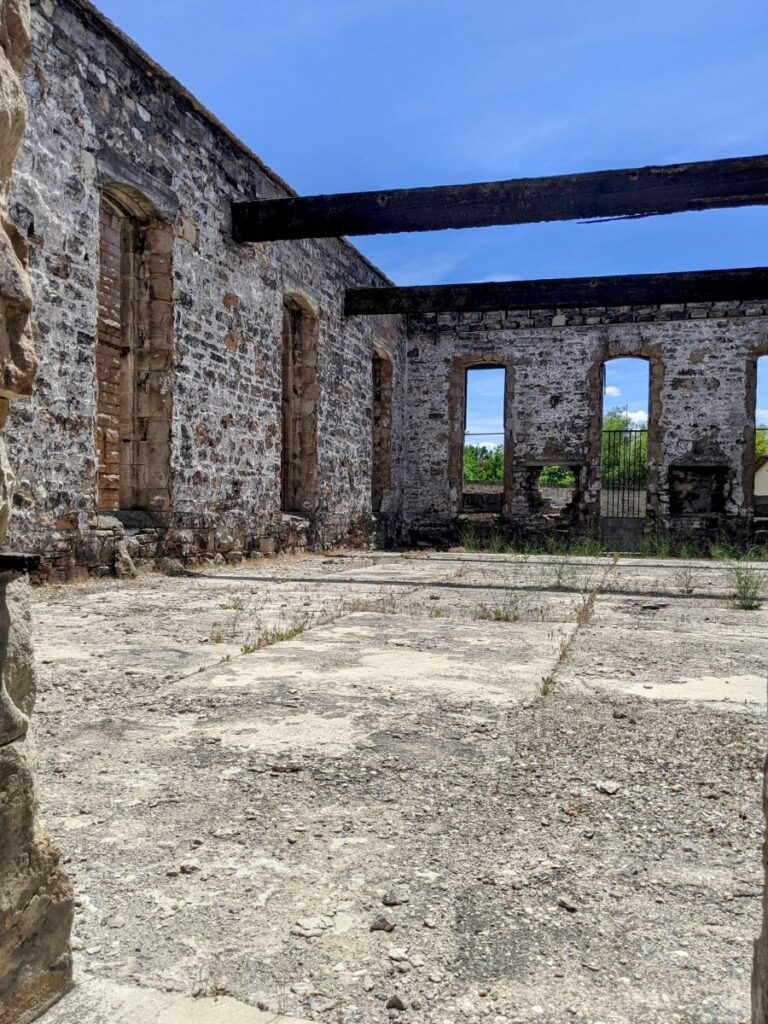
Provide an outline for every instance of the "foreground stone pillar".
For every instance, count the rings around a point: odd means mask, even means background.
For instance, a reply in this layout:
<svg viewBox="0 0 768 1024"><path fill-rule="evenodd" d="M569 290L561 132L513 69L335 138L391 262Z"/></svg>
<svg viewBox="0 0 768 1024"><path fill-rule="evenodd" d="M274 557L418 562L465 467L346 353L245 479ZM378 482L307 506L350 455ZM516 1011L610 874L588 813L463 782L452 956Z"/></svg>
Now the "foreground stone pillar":
<svg viewBox="0 0 768 1024"><path fill-rule="evenodd" d="M72 888L58 865L58 853L36 827L36 808L27 731L35 696L35 680L27 583L19 579L32 566L33 558L0 552L0 1024L30 1021L71 984L71 957L69 941L73 912ZM31 297L24 240L8 221L7 204L12 166L25 126L26 106L19 79L29 47L29 0L0 0L0 432L5 425L10 401L30 394L36 366L29 320ZM13 497L14 477L0 436L0 544L5 540Z"/></svg>

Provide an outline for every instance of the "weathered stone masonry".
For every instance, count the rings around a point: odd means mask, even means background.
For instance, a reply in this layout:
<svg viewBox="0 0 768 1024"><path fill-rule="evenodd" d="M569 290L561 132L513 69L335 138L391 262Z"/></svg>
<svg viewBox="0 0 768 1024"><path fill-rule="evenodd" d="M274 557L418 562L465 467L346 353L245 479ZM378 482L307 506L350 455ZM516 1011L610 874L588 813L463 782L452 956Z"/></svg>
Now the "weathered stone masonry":
<svg viewBox="0 0 768 1024"><path fill-rule="evenodd" d="M606 359L636 355L650 361L649 466L647 528L691 533L748 532L751 523L756 358L768 351L768 304L736 302L636 308L628 307L484 313L442 313L410 318L408 349L408 464L411 469L405 491L404 520L411 539L441 540L454 534L461 509L461 447L463 440L464 373L467 367L491 364L506 367L506 473L502 520L512 529L533 532L545 528L532 485L535 469L548 464L569 464L576 473L579 489L577 530L599 528L601 366Z"/></svg>
<svg viewBox="0 0 768 1024"><path fill-rule="evenodd" d="M600 505L600 368L605 358L636 355L650 362L651 411L646 529L746 533L751 525L755 358L767 351L765 306L758 302L415 316L343 316L345 289L383 285L385 279L350 246L337 238L237 245L231 238L230 201L287 196L291 191L191 97L84 0L34 0L33 53L25 83L33 108L12 197L11 215L30 246L41 366L32 400L12 413L8 435L20 459L12 544L44 553L50 574L66 577L165 554L194 561L297 546L357 542L446 541L455 536L462 508L461 453L465 371L474 364L506 367L506 462L502 524L515 532L548 530L535 484L541 465L568 463L577 475L576 495L561 528L597 531Z"/></svg>
<svg viewBox="0 0 768 1024"><path fill-rule="evenodd" d="M345 287L382 284L385 279L341 239L237 246L230 237L229 202L236 198L275 198L292 192L177 84L83 0L37 0L33 4L33 51L25 81L32 111L12 195L11 216L29 243L41 367L33 398L12 416L8 437L18 455L19 486L12 544L43 552L52 574L66 577L112 563L119 536L128 528L128 551L137 559L162 553L186 558L225 557L297 543L321 545L368 539L372 533L372 361L374 350L387 351L392 367L391 476L377 516L380 536L396 536L403 483L404 319L344 319L342 310ZM316 317L316 481L310 506L299 516L284 514L281 485L283 308L286 300L300 303ZM123 217L121 320L108 310L109 225L103 223L106 209ZM131 414L113 401L126 387L136 402ZM126 298L126 276L136 293Z"/></svg>
<svg viewBox="0 0 768 1024"><path fill-rule="evenodd" d="M36 678L31 636L31 611L28 582L20 578L31 560L15 553L0 556L0 1024L27 1024L70 986L72 966L69 938L74 908L72 888L59 865L59 854L38 826L28 723L36 698ZM19 79L29 48L29 9L27 0L0 0L0 432L5 425L11 402L30 395L36 364L29 323L31 297L24 240L9 222L7 202L12 165L23 133L26 110ZM0 543L5 540L16 479L6 456L4 439L0 436Z"/></svg>

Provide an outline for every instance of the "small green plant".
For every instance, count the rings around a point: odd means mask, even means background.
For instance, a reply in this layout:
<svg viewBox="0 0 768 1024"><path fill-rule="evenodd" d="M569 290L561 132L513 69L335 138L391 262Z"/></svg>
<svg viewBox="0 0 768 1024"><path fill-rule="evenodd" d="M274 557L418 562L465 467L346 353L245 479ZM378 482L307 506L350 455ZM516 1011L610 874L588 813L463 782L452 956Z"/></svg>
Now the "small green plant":
<svg viewBox="0 0 768 1024"><path fill-rule="evenodd" d="M556 555L567 555L570 547L568 538L557 534L551 534L544 539L543 548L545 553Z"/></svg>
<svg viewBox="0 0 768 1024"><path fill-rule="evenodd" d="M240 650L243 655L254 653L260 649L260 644L250 644L246 643L241 646Z"/></svg>
<svg viewBox="0 0 768 1024"><path fill-rule="evenodd" d="M429 612L429 618L433 618L432 619L444 617L444 612L442 608L438 607L433 607Z"/></svg>
<svg viewBox="0 0 768 1024"><path fill-rule="evenodd" d="M224 603L219 605L220 610L231 610L240 611L244 610L245 605L242 598L238 598L230 603Z"/></svg>
<svg viewBox="0 0 768 1024"><path fill-rule="evenodd" d="M498 607L490 608L484 605L481 605L478 612L478 618L482 620L501 622L517 622L520 618L519 614L506 607Z"/></svg>
<svg viewBox="0 0 768 1024"><path fill-rule="evenodd" d="M743 610L756 610L761 607L766 595L766 577L763 572L747 567L738 566L732 569L729 575L730 583L734 590L734 596L732 600L733 607Z"/></svg>
<svg viewBox="0 0 768 1024"><path fill-rule="evenodd" d="M478 552L481 548L480 540L473 527L469 526L462 529L460 536L460 542L462 547L469 552Z"/></svg>
<svg viewBox="0 0 768 1024"><path fill-rule="evenodd" d="M709 555L713 560L722 561L727 561L734 558L734 550L731 544L726 540L719 540L709 542Z"/></svg>
<svg viewBox="0 0 768 1024"><path fill-rule="evenodd" d="M697 553L695 546L684 537L669 531L660 530L642 537L637 543L634 553L644 557L689 559L695 557Z"/></svg>
<svg viewBox="0 0 768 1024"><path fill-rule="evenodd" d="M552 692L554 685L554 675L548 675L541 678L540 687L541 696L547 696Z"/></svg>
<svg viewBox="0 0 768 1024"><path fill-rule="evenodd" d="M512 623L520 621L521 613L521 599L519 595L509 594L502 604L494 607L490 607L484 604L479 606L477 616L481 620Z"/></svg>
<svg viewBox="0 0 768 1024"><path fill-rule="evenodd" d="M494 532L488 539L486 546L486 550L491 553L499 554L504 552L507 546L503 537L499 532Z"/></svg>
<svg viewBox="0 0 768 1024"><path fill-rule="evenodd" d="M606 548L602 541L598 538L593 536L586 535L573 538L570 547L570 554L585 557L598 557L607 554Z"/></svg>

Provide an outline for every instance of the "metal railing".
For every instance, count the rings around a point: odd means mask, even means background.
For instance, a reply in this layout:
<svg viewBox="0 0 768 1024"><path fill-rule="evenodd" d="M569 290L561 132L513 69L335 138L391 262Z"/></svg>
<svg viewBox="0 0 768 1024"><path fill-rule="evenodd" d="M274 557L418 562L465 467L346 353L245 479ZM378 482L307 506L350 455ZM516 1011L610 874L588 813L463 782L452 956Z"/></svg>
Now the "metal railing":
<svg viewBox="0 0 768 1024"><path fill-rule="evenodd" d="M601 481L601 512L603 516L627 518L644 518L646 513L647 445L648 429L620 429L616 430L603 430L602 435Z"/></svg>

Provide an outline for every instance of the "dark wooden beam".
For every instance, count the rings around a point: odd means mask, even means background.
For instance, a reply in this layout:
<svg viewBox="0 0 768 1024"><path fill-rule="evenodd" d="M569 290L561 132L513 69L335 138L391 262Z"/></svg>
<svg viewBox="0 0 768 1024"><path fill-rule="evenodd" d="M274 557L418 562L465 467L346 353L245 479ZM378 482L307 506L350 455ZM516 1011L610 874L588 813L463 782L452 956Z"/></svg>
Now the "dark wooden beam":
<svg viewBox="0 0 768 1024"><path fill-rule="evenodd" d="M472 184L242 202L232 203L233 236L239 242L378 234L580 219L635 217L717 208L768 204L768 155L711 161Z"/></svg>
<svg viewBox="0 0 768 1024"><path fill-rule="evenodd" d="M390 287L350 289L346 292L345 315L388 314L416 314L445 311L475 312L509 309L527 309L638 305L674 303L768 299L768 267L654 274L537 280L432 286Z"/></svg>

